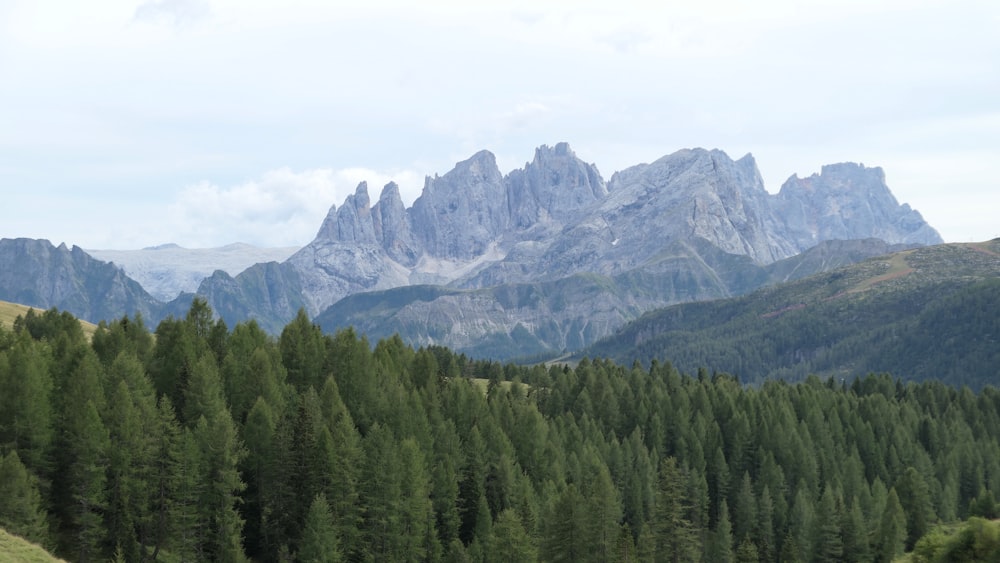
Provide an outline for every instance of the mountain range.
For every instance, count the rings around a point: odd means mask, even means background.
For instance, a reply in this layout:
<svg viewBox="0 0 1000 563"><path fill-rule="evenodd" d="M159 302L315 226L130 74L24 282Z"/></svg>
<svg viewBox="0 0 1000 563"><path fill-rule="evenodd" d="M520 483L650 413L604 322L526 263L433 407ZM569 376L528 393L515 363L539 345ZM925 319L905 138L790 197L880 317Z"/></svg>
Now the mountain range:
<svg viewBox="0 0 1000 563"><path fill-rule="evenodd" d="M883 170L847 163L830 165L808 178L789 177L776 195L767 193L751 154L734 161L719 150L687 149L617 172L606 182L594 165L580 160L565 142L540 148L525 166L503 175L490 152L480 151L445 174L427 178L421 195L407 209L395 184L386 185L373 205L365 182L339 206L332 206L313 241L284 260L259 262L236 274L219 269L200 282L196 291L229 324L253 318L269 332L278 333L302 308L327 331L352 324L372 336L398 333L414 345L444 344L460 351L498 358L558 353L587 346L645 312L671 304L740 295L765 285L800 277L901 248L942 243L940 235L907 205L898 203L886 185ZM28 281L12 279L30 270L6 268L0 298L32 297L34 306L58 306L91 321L137 311L153 320L185 311L194 294L185 293L167 303L154 298L117 269L121 288L104 309L81 297L83 309L66 308L72 284L62 283L61 292L29 294L32 279L76 279L56 270L84 251L62 247L36 250L52 264L52 272L35 271ZM0 264L16 264L17 254L9 255L0 243ZM78 282L78 294L94 295L93 282ZM91 272L77 263L73 275Z"/></svg>

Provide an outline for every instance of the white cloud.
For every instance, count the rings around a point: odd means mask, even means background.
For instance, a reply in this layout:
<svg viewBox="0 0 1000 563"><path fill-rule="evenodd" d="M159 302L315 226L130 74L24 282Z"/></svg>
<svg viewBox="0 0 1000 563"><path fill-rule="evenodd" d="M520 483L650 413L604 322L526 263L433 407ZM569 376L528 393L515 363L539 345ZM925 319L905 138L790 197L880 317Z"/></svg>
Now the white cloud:
<svg viewBox="0 0 1000 563"><path fill-rule="evenodd" d="M395 181L400 187L401 195L408 206L415 199L422 176L412 170L387 173L361 168L336 170L317 169L298 172L283 168L266 172L260 178L231 186L221 186L205 181L183 188L168 207L162 223L152 227L155 232L168 233L168 239L159 242L173 242L189 248L215 247L235 242L243 242L265 247L302 246L311 241L332 205L340 205L348 195L353 194L360 181L367 181L373 206L386 182Z"/></svg>
<svg viewBox="0 0 1000 563"><path fill-rule="evenodd" d="M206 19L211 15L211 9L208 2L204 0L150 0L137 7L134 16L135 21L153 22L158 23L165 22L177 27L184 27Z"/></svg>

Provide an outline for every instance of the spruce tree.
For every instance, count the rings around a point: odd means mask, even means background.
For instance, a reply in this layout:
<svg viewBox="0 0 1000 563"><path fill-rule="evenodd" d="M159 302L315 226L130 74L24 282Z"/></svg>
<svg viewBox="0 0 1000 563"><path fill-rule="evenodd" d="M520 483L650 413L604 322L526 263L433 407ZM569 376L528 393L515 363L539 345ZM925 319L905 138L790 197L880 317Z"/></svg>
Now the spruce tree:
<svg viewBox="0 0 1000 563"><path fill-rule="evenodd" d="M733 563L733 543L732 530L727 502L724 498L720 503L719 514L717 521L716 528L711 533L707 552L708 560L714 563Z"/></svg>
<svg viewBox="0 0 1000 563"><path fill-rule="evenodd" d="M739 544L734 555L734 559L735 563L758 563L760 559L757 547L747 533L743 538Z"/></svg>
<svg viewBox="0 0 1000 563"><path fill-rule="evenodd" d="M909 467L895 484L900 503L906 516L907 526L907 534L905 542L905 548L910 551L919 539L929 531L931 522L933 518L933 509L927 484L922 475L914 467Z"/></svg>
<svg viewBox="0 0 1000 563"><path fill-rule="evenodd" d="M685 477L674 458L670 457L661 462L659 483L655 499L655 509L652 521L647 524L653 534L658 561L677 563L694 560L700 549L697 533L689 519L690 501L686 494Z"/></svg>
<svg viewBox="0 0 1000 563"><path fill-rule="evenodd" d="M8 532L44 546L50 546L50 539L47 518L37 484L37 480L22 463L15 450L4 456L0 456L0 527Z"/></svg>
<svg viewBox="0 0 1000 563"><path fill-rule="evenodd" d="M66 451L67 461L65 486L72 502L68 504L69 512L67 516L64 552L71 553L80 561L98 560L104 557L102 544L107 534L102 516L107 507L106 477L105 470L111 445L109 435L93 402L89 400L66 413Z"/></svg>
<svg viewBox="0 0 1000 563"><path fill-rule="evenodd" d="M52 470L50 453L54 437L54 417L52 409L53 380L50 372L49 359L42 346L31 339L26 331L13 336L12 346L7 351L0 351L0 449L7 447L18 451L24 464L38 476L46 476Z"/></svg>
<svg viewBox="0 0 1000 563"><path fill-rule="evenodd" d="M840 509L835 495L828 485L824 490L817 508L817 514L815 519L811 543L814 555L810 560L822 563L834 563L842 561L843 549L842 531L840 527L841 519Z"/></svg>
<svg viewBox="0 0 1000 563"><path fill-rule="evenodd" d="M499 514L493 527L493 535L490 552L490 560L498 562L529 562L537 560L537 553L530 536L523 527L521 520L513 509L506 509Z"/></svg>
<svg viewBox="0 0 1000 563"><path fill-rule="evenodd" d="M310 505L304 521L296 560L306 563L339 563L342 559L332 515L324 493L319 493L314 498Z"/></svg>
<svg viewBox="0 0 1000 563"><path fill-rule="evenodd" d="M876 540L875 561L879 563L891 563L895 557L903 553L906 536L906 516L901 505L895 488L891 488L889 493L877 532Z"/></svg>

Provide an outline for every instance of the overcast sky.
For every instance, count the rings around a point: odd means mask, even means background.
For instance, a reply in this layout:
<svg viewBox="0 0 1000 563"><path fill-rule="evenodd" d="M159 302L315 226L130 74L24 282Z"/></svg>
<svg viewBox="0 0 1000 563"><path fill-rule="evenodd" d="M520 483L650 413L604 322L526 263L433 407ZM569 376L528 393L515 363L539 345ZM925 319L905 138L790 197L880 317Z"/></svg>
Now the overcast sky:
<svg viewBox="0 0 1000 563"><path fill-rule="evenodd" d="M614 171L689 147L719 148L735 159L752 152L771 193L791 175L810 176L824 164L847 161L882 167L897 199L914 207L950 242L979 241L1000 235L1000 1L979 1L629 1L365 2L208 0L0 1L0 237L32 237L90 248L137 248L171 242L194 248L245 242L262 246L302 246L313 238L328 210L367 179L373 202L389 179L398 182L407 206L420 193L425 175L441 174L482 148L494 152L503 173L524 165L538 145L565 141L608 180Z"/></svg>

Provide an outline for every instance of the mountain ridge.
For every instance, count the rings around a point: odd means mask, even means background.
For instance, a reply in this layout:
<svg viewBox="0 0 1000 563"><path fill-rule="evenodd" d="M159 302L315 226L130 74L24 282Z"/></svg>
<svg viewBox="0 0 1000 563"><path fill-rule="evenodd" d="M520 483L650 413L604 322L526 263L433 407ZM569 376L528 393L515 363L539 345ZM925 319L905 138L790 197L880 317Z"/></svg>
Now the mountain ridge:
<svg viewBox="0 0 1000 563"><path fill-rule="evenodd" d="M938 378L977 388L995 382L995 362L1000 360L995 341L1000 332L996 312L1000 299L1000 239L977 243L953 243L915 248L877 257L786 284L769 286L740 297L672 306L651 311L578 354L626 361L669 361L682 370L692 371L705 366L735 374L748 383L757 383L770 378L800 379L808 374L849 378L871 372L891 371L902 378L918 380Z"/></svg>
<svg viewBox="0 0 1000 563"><path fill-rule="evenodd" d="M313 241L282 260L260 261L238 272L215 270L168 302L152 300L141 312L160 315L181 314L196 295L206 299L216 313L230 324L252 319L272 334L281 330L301 308L325 326L340 326L347 318L336 319L336 312L353 310L349 303L320 318L326 311L353 294L431 284L450 290L437 292L442 308L450 300L477 300L446 305L462 314L461 322L450 318L449 339L433 343L477 350L474 338L511 344L505 356L532 339L545 350L585 346L646 311L673 303L737 295L778 279L768 268L834 239L863 240L875 237L893 244L916 245L940 243L940 236L912 209L895 201L880 169L851 164L829 165L803 180L793 175L778 194L767 193L751 153L733 161L721 150L686 149L616 172L606 183L595 165L581 160L567 143L539 146L525 166L502 174L491 152L480 150L442 175L427 176L422 194L407 209L394 183L385 184L374 204L364 181L339 205L331 205ZM870 247L864 250L826 246L827 262L815 255L786 270L784 275L805 275L840 263L839 252L867 258ZM584 311L588 301L602 310L600 317ZM83 308L71 312L92 319L97 312ZM168 244L149 253L180 252ZM435 332L412 325L417 334Z"/></svg>

